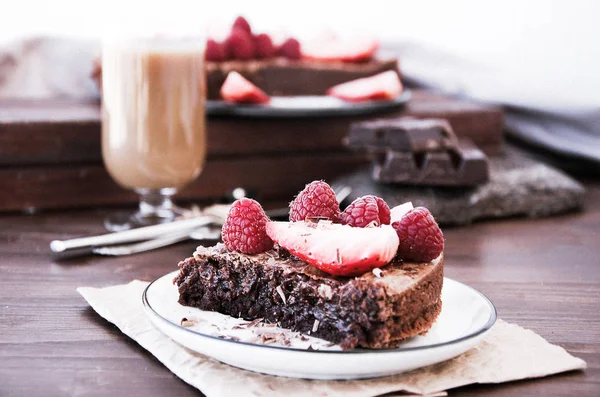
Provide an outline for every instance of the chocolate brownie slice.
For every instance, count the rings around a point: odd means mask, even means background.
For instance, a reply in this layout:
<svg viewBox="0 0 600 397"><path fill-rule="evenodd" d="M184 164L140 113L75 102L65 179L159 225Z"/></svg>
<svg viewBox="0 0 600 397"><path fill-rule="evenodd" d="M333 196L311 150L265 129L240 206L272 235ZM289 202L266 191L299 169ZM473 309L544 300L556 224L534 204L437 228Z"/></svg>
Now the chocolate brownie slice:
<svg viewBox="0 0 600 397"><path fill-rule="evenodd" d="M230 251L221 243L209 248L199 247L193 256L179 263L180 271L174 281L179 289L179 303L190 306L248 319L262 318L287 328L321 338L341 345L344 349L356 347L375 348L394 347L399 341L428 331L441 310L441 291L443 280L443 254L429 263L414 264L395 261L381 269L353 278L331 276L290 255L285 250L275 249L256 255L246 255Z"/></svg>

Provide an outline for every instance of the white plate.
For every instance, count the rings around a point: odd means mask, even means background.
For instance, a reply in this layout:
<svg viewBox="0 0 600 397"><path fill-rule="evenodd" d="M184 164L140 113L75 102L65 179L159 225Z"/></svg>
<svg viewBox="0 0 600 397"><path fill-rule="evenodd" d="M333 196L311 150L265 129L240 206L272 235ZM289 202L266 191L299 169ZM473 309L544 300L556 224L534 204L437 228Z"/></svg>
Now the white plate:
<svg viewBox="0 0 600 397"><path fill-rule="evenodd" d="M172 282L178 272L172 272L152 282L143 293L142 299L146 314L156 327L178 343L192 350L233 366L253 371L282 376L315 379L353 379L377 377L395 374L438 363L455 357L475 346L496 322L496 310L492 303L477 290L451 279L445 278L442 294L443 307L440 315L428 334L409 339L396 348L380 350L356 349L341 351L338 346L332 346L325 341L288 332L288 337L292 346L277 343L263 344L256 342L256 334L264 332L271 333L275 329L268 326L248 328L240 325L247 321L216 313L183 306L177 303L179 290ZM192 319L194 325L190 327L180 325L182 318ZM310 346L316 350L305 350Z"/></svg>
<svg viewBox="0 0 600 397"><path fill-rule="evenodd" d="M383 101L348 102L334 97L324 95L320 96L272 96L269 104L261 105L231 103L220 100L208 100L206 109L209 116L234 116L268 118L293 117L312 117L354 115L370 114L399 107L403 105L411 99L411 90L405 89L395 100Z"/></svg>

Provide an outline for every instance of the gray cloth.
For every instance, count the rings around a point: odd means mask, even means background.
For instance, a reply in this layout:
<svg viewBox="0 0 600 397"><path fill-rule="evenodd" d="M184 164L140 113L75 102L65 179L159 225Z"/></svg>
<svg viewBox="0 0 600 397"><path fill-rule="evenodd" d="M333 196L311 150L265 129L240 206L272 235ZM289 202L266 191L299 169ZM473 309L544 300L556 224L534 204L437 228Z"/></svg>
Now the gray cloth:
<svg viewBox="0 0 600 397"><path fill-rule="evenodd" d="M384 49L397 55L401 61L401 66L405 79L412 85L434 89L457 96L491 103L504 106L506 113L506 130L509 135L529 144L556 154L591 162L596 172L600 172L600 86L593 88L597 78L590 77L590 87L584 90L577 83L561 96L564 83L559 87L555 87L549 79L568 79L570 75L551 76L545 75L536 80L527 80L528 73L519 74L506 72L500 65L492 66L475 61L473 57L454 55L426 45L386 43ZM581 73L589 72L590 66L582 68ZM578 83L584 81L585 77L578 76ZM524 63L521 67L525 69L529 66ZM552 62L552 58L548 57L548 62Z"/></svg>

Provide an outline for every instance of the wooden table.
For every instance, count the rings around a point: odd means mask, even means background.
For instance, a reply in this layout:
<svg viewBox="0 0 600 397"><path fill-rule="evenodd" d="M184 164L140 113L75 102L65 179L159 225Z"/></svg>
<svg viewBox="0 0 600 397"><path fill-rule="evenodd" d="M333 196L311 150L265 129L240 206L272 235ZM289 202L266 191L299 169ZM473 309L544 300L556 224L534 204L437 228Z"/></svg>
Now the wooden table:
<svg viewBox="0 0 600 397"><path fill-rule="evenodd" d="M48 243L54 239L102 233L101 221L107 209L28 215L0 215L0 396L48 396L79 395L125 396L134 395L157 396L192 396L200 393L180 380L148 353L95 313L75 290L79 286L104 286L127 282L135 278L151 280L175 268L177 262L191 253L195 247L194 242L186 242L166 249L130 257L114 258L88 257L62 263L49 258ZM482 223L459 229L446 229L446 275L482 290L496 304L501 318L533 330L551 342L562 346L588 363L587 371L501 385L474 385L451 391L450 396L515 396L532 395L555 396L599 396L600 389L600 181L586 183L589 188L585 212L540 220L518 219Z"/></svg>

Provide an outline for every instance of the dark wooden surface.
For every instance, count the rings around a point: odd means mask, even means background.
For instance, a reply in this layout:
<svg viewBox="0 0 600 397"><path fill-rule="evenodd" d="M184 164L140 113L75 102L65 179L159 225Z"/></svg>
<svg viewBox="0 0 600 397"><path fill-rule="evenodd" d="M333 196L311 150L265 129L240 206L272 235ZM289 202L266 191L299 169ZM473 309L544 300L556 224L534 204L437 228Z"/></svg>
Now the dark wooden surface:
<svg viewBox="0 0 600 397"><path fill-rule="evenodd" d="M124 396L135 395L158 396L193 396L201 394L177 378L148 353L98 316L74 290L79 286L105 286L137 279L150 280L175 269L177 261L192 253L195 242L186 242L163 250L122 258L87 257L67 262L56 262L49 257L48 243L54 239L103 233L101 222L106 210L88 210L31 215L0 215L0 396ZM600 181L588 183L585 212L538 220L518 219L479 223L469 227L446 230L446 275L471 285L485 293L497 306L501 318L533 330L551 342L562 346L588 363L587 371L500 385L474 385L451 391L449 396L599 396L600 389Z"/></svg>
<svg viewBox="0 0 600 397"><path fill-rule="evenodd" d="M297 153L266 156L210 159L199 177L176 196L177 200L203 199L224 197L235 188L240 186L255 192L260 196L272 199L283 194L287 196L298 192L309 182L316 179L325 179L329 180L362 166L369 162L367 154L361 153L331 153L326 156L308 153ZM0 211L31 210L38 208L67 208L128 203L136 203L139 199L137 195L120 187L111 178L101 164L89 165L56 165L50 169L46 166L29 167L22 169L0 168L0 185L12 194L0 195Z"/></svg>
<svg viewBox="0 0 600 397"><path fill-rule="evenodd" d="M378 117L397 117L404 116L445 118L450 122L458 136L470 138L489 154L498 154L503 138L503 112L501 108L416 89L411 100L404 108L373 115L332 117L264 119L249 118L211 117L208 122L208 156L254 155L287 152L330 152L345 149L341 141L346 135L350 123ZM101 162L100 137L100 115L98 103L52 100L34 101L0 99L0 166L14 165L80 163Z"/></svg>
<svg viewBox="0 0 600 397"><path fill-rule="evenodd" d="M377 115L323 118L253 119L210 117L208 123L208 164L201 177L188 186L180 197L194 199L217 198L239 185L255 189L262 197L273 198L278 195L291 195L311 180L333 178L353 170L355 166L368 163L367 156L348 151L342 142L352 122L378 117L397 117L402 115L418 117L446 117L460 136L469 137L489 154L499 154L502 142L503 111L499 108L417 90L406 108ZM99 107L97 102L0 100L0 185L15 194L0 196L0 212L39 208L68 208L133 203L136 197L120 188L104 170L101 157Z"/></svg>

